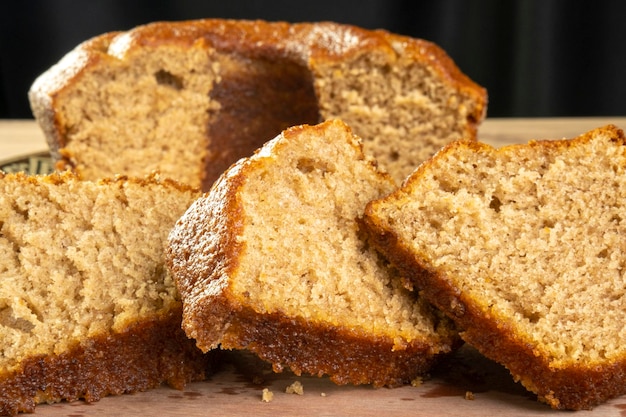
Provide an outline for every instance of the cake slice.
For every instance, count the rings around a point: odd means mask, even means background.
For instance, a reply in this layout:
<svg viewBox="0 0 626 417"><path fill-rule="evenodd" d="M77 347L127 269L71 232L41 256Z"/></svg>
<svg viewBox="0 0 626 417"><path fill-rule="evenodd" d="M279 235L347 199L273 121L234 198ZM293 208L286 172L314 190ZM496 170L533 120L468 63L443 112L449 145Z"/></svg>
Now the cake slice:
<svg viewBox="0 0 626 417"><path fill-rule="evenodd" d="M622 131L614 126L605 126L569 140L537 141L495 149L482 143L457 142L448 146L416 171L399 190L368 205L364 221L379 249L422 290L423 295L456 322L464 340L488 357L506 366L515 379L555 409L586 409L626 392L626 225L623 220L626 209L626 140Z"/></svg>
<svg viewBox="0 0 626 417"><path fill-rule="evenodd" d="M181 302L173 281L164 264L164 247L170 228L198 195L197 191L170 181L161 181L155 176L141 180L120 178L96 182L83 182L68 174L32 177L21 174L0 174L0 415L33 412L37 403L82 399L92 402L106 395L140 391L166 383L181 390L187 381L204 379L210 371L214 354L204 355L185 335L181 328Z"/></svg>
<svg viewBox="0 0 626 417"><path fill-rule="evenodd" d="M204 352L219 346L226 349L247 349L272 364L277 372L287 367L297 374L328 375L337 384L372 384L376 386L393 386L407 382L424 373L439 356L453 349L458 337L450 321L441 316L413 292L403 287L400 278L368 244L359 230L359 219L367 202L393 191L393 181L376 169L374 162L363 155L360 141L343 122L333 120L314 126L304 125L290 128L261 148L254 156L241 160L220 177L209 193L195 202L177 223L170 236L166 259L183 299L183 328Z"/></svg>

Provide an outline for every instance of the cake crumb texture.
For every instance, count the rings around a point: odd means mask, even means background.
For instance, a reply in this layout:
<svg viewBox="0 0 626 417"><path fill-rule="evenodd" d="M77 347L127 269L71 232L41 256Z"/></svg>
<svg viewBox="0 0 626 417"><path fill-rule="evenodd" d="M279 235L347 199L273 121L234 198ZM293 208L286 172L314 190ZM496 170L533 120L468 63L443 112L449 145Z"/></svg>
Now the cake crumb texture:
<svg viewBox="0 0 626 417"><path fill-rule="evenodd" d="M104 395L143 390L167 382L180 389L189 380L202 379L208 369L208 355L202 355L185 336L180 328L181 312L180 296L164 263L163 253L167 235L175 221L200 193L188 187L153 176L140 181L121 178L94 182L80 181L70 173L38 177L21 174L1 174L0 179L0 338L0 412L11 414L21 411L32 411L36 403L80 399L95 401Z"/></svg>

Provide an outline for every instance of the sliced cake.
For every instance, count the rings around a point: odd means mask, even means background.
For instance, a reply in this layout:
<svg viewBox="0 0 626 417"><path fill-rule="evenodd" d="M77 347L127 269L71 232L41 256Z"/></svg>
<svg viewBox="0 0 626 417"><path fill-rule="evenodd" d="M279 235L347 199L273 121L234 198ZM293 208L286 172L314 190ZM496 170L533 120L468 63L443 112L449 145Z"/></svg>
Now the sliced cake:
<svg viewBox="0 0 626 417"><path fill-rule="evenodd" d="M203 354L181 329L181 301L171 276L164 264L164 248L167 236L175 222L198 195L197 191L170 181L162 181L155 177L139 180L121 178L96 182L80 181L70 174L37 177L20 174L1 174L0 181L0 415L33 412L36 404L83 399L88 402L95 401L106 395L140 391L167 383L181 390L188 381L204 379L210 372L213 354Z"/></svg>
<svg viewBox="0 0 626 417"><path fill-rule="evenodd" d="M385 195L395 189L393 180L376 169L375 162L363 155L360 141L343 122L333 120L317 125L291 127L250 157L241 160L222 175L207 194L195 202L177 223L170 236L167 260L183 299L183 328L204 352L221 346L226 349L247 349L272 364L276 372L288 367L297 374L327 375L338 384L399 385L425 373L440 355L451 351L458 340L454 326L414 293L404 288L400 278L367 242L359 227L359 219L368 201Z"/></svg>
<svg viewBox="0 0 626 417"><path fill-rule="evenodd" d="M464 340L488 357L506 366L514 378L552 407L559 409L585 409L626 392L626 221L626 141L623 131L613 126L605 126L569 140L538 141L496 149L478 142L457 142L448 146L416 171L398 191L367 205L365 222L378 247L405 276L413 280L424 296L456 322Z"/></svg>

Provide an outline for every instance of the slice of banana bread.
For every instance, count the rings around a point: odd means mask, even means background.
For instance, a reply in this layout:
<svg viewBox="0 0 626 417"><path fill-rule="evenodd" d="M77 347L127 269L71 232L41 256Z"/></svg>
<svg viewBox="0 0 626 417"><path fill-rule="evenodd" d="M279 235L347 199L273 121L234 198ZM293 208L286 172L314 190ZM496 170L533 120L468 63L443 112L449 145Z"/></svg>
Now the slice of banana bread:
<svg viewBox="0 0 626 417"><path fill-rule="evenodd" d="M187 187L153 177L142 180L118 179L84 182L69 174L33 177L22 174L1 174L0 180L0 341L0 415L15 414L21 411L32 412L37 403L84 399L90 403L105 395L145 390L165 382L180 389L187 381L203 379L209 373L213 354L204 355L185 335L181 328L181 302L173 281L164 264L164 246L170 229L199 193Z"/></svg>
<svg viewBox="0 0 626 417"><path fill-rule="evenodd" d="M363 156L360 140L341 121L329 121L315 126L301 126L290 128L268 143L253 156L239 161L218 180L208 194L196 201L177 223L170 236L166 258L183 299L183 327L204 351L220 346L229 349L248 349L272 364L277 372L287 366L297 374L327 375L338 384L398 385L426 372L439 354L451 351L458 337L450 321L441 316L414 293L403 287L398 276L363 239L358 220L367 202L390 192L394 187L391 178L379 172L372 161Z"/></svg>
<svg viewBox="0 0 626 417"><path fill-rule="evenodd" d="M447 147L415 172L401 189L368 205L364 220L381 251L423 290L423 295L451 317L459 326L462 338L487 356L505 365L516 379L550 406L560 409L584 409L626 392L626 224L623 220L626 207L626 140L622 131L613 126L606 126L569 140L538 141L496 149L480 143L458 142Z"/></svg>

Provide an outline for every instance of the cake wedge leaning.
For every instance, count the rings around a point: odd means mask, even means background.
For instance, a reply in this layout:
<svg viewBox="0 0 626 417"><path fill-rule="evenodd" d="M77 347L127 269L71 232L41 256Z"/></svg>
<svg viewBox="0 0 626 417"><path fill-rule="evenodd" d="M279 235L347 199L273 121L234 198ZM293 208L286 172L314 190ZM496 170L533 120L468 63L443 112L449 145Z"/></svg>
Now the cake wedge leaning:
<svg viewBox="0 0 626 417"><path fill-rule="evenodd" d="M359 138L341 121L331 120L314 126L304 125L289 128L250 157L241 160L224 173L207 194L195 202L177 223L169 237L167 261L183 300L183 328L204 352L215 348L248 350L270 363L277 372L287 368L298 374L327 375L337 384L371 384L375 386L393 386L405 383L427 372L440 356L453 350L458 341L456 331L449 321L403 285L399 276L369 245L360 229L359 220L368 201L385 195L394 189L393 179L377 170L374 162L364 156Z"/></svg>
<svg viewBox="0 0 626 417"><path fill-rule="evenodd" d="M455 321L463 339L488 357L506 366L514 378L554 409L587 409L626 392L626 225L624 218L626 206L626 140L622 130L610 125L593 130L573 139L537 141L495 149L485 144L459 141L448 146L424 164L393 194L369 203L363 220L377 248L421 290L421 294Z"/></svg>

